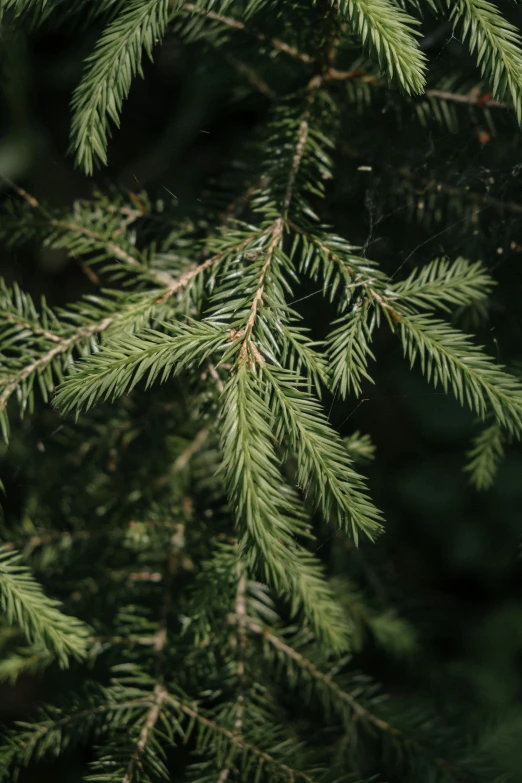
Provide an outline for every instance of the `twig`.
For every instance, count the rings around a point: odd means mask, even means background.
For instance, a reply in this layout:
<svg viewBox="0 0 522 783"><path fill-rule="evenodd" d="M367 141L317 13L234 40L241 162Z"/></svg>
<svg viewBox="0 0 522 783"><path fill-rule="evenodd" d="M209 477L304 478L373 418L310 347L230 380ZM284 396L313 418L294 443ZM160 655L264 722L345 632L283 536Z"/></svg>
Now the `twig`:
<svg viewBox="0 0 522 783"><path fill-rule="evenodd" d="M151 269L130 253L111 240L108 240L93 230L78 224L59 220L45 209L36 198L9 180L9 186L34 209L42 214L50 225L63 231L70 231L90 239L104 246L109 254L126 264L131 268L146 274L158 283L169 288L176 279L167 273Z"/></svg>
<svg viewBox="0 0 522 783"><path fill-rule="evenodd" d="M37 372L50 363L59 355L65 353L81 342L107 329L114 321L114 317L108 317L97 323L92 324L77 331L70 338L65 338L58 344L47 352L24 367L18 372L5 385L0 395L0 411L4 409L10 396L33 372Z"/></svg>
<svg viewBox="0 0 522 783"><path fill-rule="evenodd" d="M209 372L215 382L219 392L222 394L225 388L223 382L218 373L213 363L209 362L208 364Z"/></svg>
<svg viewBox="0 0 522 783"><path fill-rule="evenodd" d="M184 451L178 456L173 465L173 471L179 472L185 469L194 454L196 453L207 438L209 434L209 428L202 428L194 439Z"/></svg>
<svg viewBox="0 0 522 783"><path fill-rule="evenodd" d="M0 310L0 318L11 323L17 324L24 329L32 332L37 337L43 337L48 340L56 343L61 342L62 338L55 334L34 325L9 311L4 310Z"/></svg>
<svg viewBox="0 0 522 783"><path fill-rule="evenodd" d="M271 101L275 101L278 96L267 83L252 67L219 48L220 52L226 61L233 67L257 90Z"/></svg>
<svg viewBox="0 0 522 783"><path fill-rule="evenodd" d="M184 11L206 17L232 28L243 32L256 38L260 41L269 44L275 49L284 53L307 64L313 63L316 59L307 54L299 52L297 49L276 38L268 38L263 34L250 30L245 24L234 18L221 15L215 12L203 10L191 3L187 3L182 7Z"/></svg>
<svg viewBox="0 0 522 783"><path fill-rule="evenodd" d="M258 307L263 298L267 278L270 266L274 257L275 249L282 239L284 223L282 216L275 221L271 228L272 237L267 250L266 259L261 271L257 289L253 299L249 316L245 326L240 330L233 334L233 339L241 339L242 343L239 357L239 361L242 362L247 358L249 349L252 353L255 361L259 364L263 364L264 360L251 338L256 319Z"/></svg>
<svg viewBox="0 0 522 783"><path fill-rule="evenodd" d="M138 768L141 762L141 758L145 750L151 734L161 714L161 708L166 699L168 694L164 686L157 684L154 689L154 698L141 731L139 739L127 767L126 772L121 783L131 783Z"/></svg>
<svg viewBox="0 0 522 783"><path fill-rule="evenodd" d="M351 279L358 285L366 291L368 295L378 303L389 315L395 323L399 323L401 319L401 315L392 306L389 302L394 300L384 295L378 293L372 285L373 281L369 279L362 278L359 272L342 259L315 236L309 233L291 221L290 226L296 231L306 236L309 241L313 243L337 262L342 269L347 272Z"/></svg>
<svg viewBox="0 0 522 783"><path fill-rule="evenodd" d="M477 106L487 108L508 108L508 104L492 99L491 93L481 96L475 91L465 94L454 93L436 89L430 89L425 91L421 98L433 98L451 102Z"/></svg>

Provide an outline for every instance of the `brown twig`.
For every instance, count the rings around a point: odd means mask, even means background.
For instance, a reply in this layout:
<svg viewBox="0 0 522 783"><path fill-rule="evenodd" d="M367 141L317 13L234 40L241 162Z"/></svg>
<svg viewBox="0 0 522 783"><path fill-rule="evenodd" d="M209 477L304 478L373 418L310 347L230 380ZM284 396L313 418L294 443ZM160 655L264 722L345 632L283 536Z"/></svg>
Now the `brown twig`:
<svg viewBox="0 0 522 783"><path fill-rule="evenodd" d="M461 94L435 89L429 89L420 97L439 99L444 101L477 106L487 108L508 108L507 104L493 99L491 93L481 96L476 89L466 94Z"/></svg>
<svg viewBox="0 0 522 783"><path fill-rule="evenodd" d="M182 7L184 11L206 17L232 28L245 33L256 38L263 43L268 43L273 48L286 54L307 64L313 63L316 59L307 54L299 52L297 49L276 38L269 38L263 34L251 30L243 23L232 17L225 16L209 10L203 10L191 3L187 3Z"/></svg>
<svg viewBox="0 0 522 783"><path fill-rule="evenodd" d="M161 684L157 684L154 689L154 698L141 731L140 736L133 753L129 761L122 783L131 783L134 778L136 772L141 763L141 759L145 750L151 734L160 716L162 706L168 695L167 691Z"/></svg>
<svg viewBox="0 0 522 783"><path fill-rule="evenodd" d="M236 58L220 48L219 51L227 62L234 68L257 90L271 101L275 101L278 97L277 94L256 71L256 70L244 62Z"/></svg>
<svg viewBox="0 0 522 783"><path fill-rule="evenodd" d="M242 329L234 333L233 339L240 339L242 342L239 359L240 363L248 357L249 348L252 353L257 364L263 364L264 360L251 338L256 319L258 309L259 305L262 301L269 269L273 259L276 247L281 241L283 233L283 218L279 217L271 228L272 237L267 250L265 262L262 268L257 289L252 302L249 316L245 325Z"/></svg>

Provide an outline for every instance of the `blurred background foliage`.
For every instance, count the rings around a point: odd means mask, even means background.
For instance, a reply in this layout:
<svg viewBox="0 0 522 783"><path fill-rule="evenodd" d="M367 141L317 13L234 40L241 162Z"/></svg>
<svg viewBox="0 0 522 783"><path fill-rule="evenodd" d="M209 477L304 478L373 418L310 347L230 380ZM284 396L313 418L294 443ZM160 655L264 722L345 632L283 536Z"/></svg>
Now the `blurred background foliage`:
<svg viewBox="0 0 522 783"><path fill-rule="evenodd" d="M510 446L493 489L478 494L469 484L462 467L477 424L454 400L431 390L420 374L409 370L397 345L383 332L377 344L374 387L367 384L362 401L331 401L331 417L346 437L356 430L371 434L377 459L365 467L377 505L384 509L388 530L377 546L367 545L357 554L325 531L323 547L330 551L337 571L363 582L385 608L400 607L405 627L392 627L398 655L384 654L377 638L366 638L358 666L382 682L389 693L407 707L423 699L452 721L458 713L485 719L503 714L509 727L488 734L489 749L512 780L519 780L522 769L522 574L519 550L522 532L522 451ZM486 313L456 313L462 325L470 324L499 362L513 366L522 358L522 146L519 128L504 108L415 99L396 101L375 86L355 88L349 81L339 89L346 89L345 146L336 163L338 174L328 191L322 217L393 275L440 256L482 259L498 283ZM51 206L68 205L91 194L93 187L115 187L169 201L182 216L205 208L213 181L218 180L245 139L266 116L281 84L294 77L280 65L258 85L242 61L244 43L232 38L227 57L208 46L202 68L202 41L187 46L174 31L145 68L145 80L136 80L109 149L109 166L89 179L76 170L67 154L71 95L80 78L83 58L91 51L98 31L45 27L28 37L18 33L1 41L0 172ZM31 506L31 487L46 471L60 437L60 418L50 408L17 426L10 449L0 451L7 517L37 519L41 509ZM35 296L45 295L51 305L61 305L95 289L79 264L62 252L29 245L16 251L0 250L1 274ZM477 86L478 76L463 49L444 24L428 19L422 45L429 58L434 82L452 66ZM4 685L0 693L0 719L19 716L40 696L42 687L23 677L14 687ZM319 337L329 317L328 305L310 283L297 306L313 323ZM53 770L53 779L73 782L86 761L81 755ZM57 508L67 495L70 476L53 477L48 491L57 493ZM506 10L520 26L522 11L506 3ZM106 493L117 495L117 483L107 482ZM2 199L13 198L7 185L2 185Z"/></svg>

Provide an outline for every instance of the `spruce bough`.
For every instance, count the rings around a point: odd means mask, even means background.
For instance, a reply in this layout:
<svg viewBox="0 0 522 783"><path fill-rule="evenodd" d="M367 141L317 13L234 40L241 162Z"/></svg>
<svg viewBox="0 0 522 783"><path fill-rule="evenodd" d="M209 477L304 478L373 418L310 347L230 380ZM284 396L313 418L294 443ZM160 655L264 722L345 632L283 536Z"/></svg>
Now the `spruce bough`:
<svg viewBox="0 0 522 783"><path fill-rule="evenodd" d="M437 738L422 722L404 728L375 685L352 669L349 653L357 650L354 591L350 609L343 600L350 589L329 578L318 529L359 542L375 540L386 527L360 469L374 452L364 433L343 440L331 424L324 400L331 396L360 398L372 378L374 336L383 328L393 331L409 364L418 366L429 383L456 398L484 423L470 451L467 472L480 490L492 483L506 443L522 435L522 383L450 321L456 309L484 306L495 282L477 259L436 258L400 279L393 279L321 220L321 209L340 143L346 88L385 90L407 105L426 90L429 63L419 47L422 11L448 19L467 44L498 103L508 101L520 121L522 99L520 34L488 0L422 3L360 0L284 4L270 0L186 3L158 0L72 2L66 12L59 0L2 0L0 10L5 35L24 26L74 21L104 26L72 99L71 153L87 175L107 161L107 147L134 79L166 35L177 35L187 46L227 48L233 35L259 44L259 58L282 58L293 71L289 92L275 96L269 120L233 172L233 198L225 211L209 207L204 220L178 219L140 193L139 207L123 193L98 194L69 213L48 208L16 184L1 220L3 238L14 246L33 238L83 260L99 284L96 292L59 312L3 281L0 290L0 419L4 439L10 438L9 419L50 401L65 418L64 448L83 474L85 508L71 510L71 529L53 525L28 539L13 535L0 551L0 601L3 633L17 638L0 666L0 675L9 681L57 665L74 669L75 683L29 721L6 729L0 752L0 780L12 780L21 769L80 744L97 747L88 780L121 782L190 779L196 781L357 781L377 772L407 780L491 780L460 741L445 742L450 757L441 756ZM16 549L49 551L62 564L65 592L72 586L71 573L82 564L71 600L60 606L33 578ZM331 327L324 341L315 341L293 303L302 280L313 279L331 304ZM408 631L396 614L365 612L365 622L378 639L407 637ZM186 742L196 758L180 770L172 763L171 748ZM142 464L125 487L128 452L145 447ZM108 479L95 475L108 452L115 463ZM99 577L105 585L102 598L89 592ZM154 448L144 437L145 425L154 427ZM302 720L286 705L298 703ZM84 564L96 552L90 575ZM45 510L46 486L38 499Z"/></svg>

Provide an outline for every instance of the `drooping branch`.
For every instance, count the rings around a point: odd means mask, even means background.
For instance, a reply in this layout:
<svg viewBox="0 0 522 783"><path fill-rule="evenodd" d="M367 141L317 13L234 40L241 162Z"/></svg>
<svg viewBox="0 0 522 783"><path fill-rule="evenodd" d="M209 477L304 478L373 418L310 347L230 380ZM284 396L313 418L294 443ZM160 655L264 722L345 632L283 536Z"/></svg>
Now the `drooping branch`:
<svg viewBox="0 0 522 783"><path fill-rule="evenodd" d="M214 733L241 752L252 755L260 762L284 775L290 783L300 780L306 783L317 783L311 776L280 761L270 754L255 746L213 720L201 714L195 705L190 706L168 693L166 700L177 712L183 714L194 722Z"/></svg>
<svg viewBox="0 0 522 783"><path fill-rule="evenodd" d="M300 668L308 673L315 681L328 690L340 702L345 704L356 718L366 722L381 732L397 739L414 751L425 757L433 764L451 777L455 782L460 783L468 778L467 773L444 759L434 755L420 743L408 737L403 731L376 715L348 692L344 690L327 674L323 672L305 656L293 648L269 630L249 618L247 625L249 632L260 636L279 653L292 661Z"/></svg>

